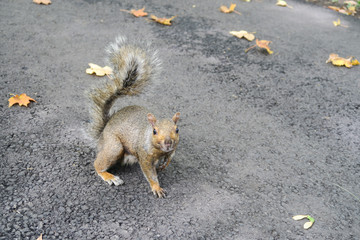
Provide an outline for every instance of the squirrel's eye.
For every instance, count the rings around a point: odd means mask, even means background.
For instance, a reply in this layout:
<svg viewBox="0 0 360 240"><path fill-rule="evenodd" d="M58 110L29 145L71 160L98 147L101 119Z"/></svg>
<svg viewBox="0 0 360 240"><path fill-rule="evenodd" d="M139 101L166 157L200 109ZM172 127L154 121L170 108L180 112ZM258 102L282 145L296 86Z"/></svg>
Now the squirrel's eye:
<svg viewBox="0 0 360 240"><path fill-rule="evenodd" d="M179 129L177 127L176 129L176 133L179 133Z"/></svg>
<svg viewBox="0 0 360 240"><path fill-rule="evenodd" d="M153 134L156 135L157 133L156 129L153 129Z"/></svg>

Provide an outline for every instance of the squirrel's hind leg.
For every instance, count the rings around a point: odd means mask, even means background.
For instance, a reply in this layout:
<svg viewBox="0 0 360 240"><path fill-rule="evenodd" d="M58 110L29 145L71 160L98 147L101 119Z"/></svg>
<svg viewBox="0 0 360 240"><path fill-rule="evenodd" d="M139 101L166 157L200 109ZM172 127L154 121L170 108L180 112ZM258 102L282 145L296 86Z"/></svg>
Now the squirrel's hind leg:
<svg viewBox="0 0 360 240"><path fill-rule="evenodd" d="M122 158L124 154L124 150L122 144L117 142L117 143L112 142L112 144L103 144L103 148L98 152L97 157L94 163L94 166L97 173L101 178L109 184L111 185L113 184L117 186L121 185L125 182L117 176L114 175L106 171L119 160L118 159Z"/></svg>

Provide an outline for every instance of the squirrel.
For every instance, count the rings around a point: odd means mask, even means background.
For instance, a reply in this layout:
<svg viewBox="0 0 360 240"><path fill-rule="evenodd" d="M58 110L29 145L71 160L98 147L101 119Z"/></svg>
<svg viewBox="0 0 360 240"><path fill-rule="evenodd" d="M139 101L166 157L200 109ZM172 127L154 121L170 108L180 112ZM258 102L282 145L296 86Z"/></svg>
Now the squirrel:
<svg viewBox="0 0 360 240"><path fill-rule="evenodd" d="M96 173L105 181L111 185L120 185L125 182L118 177L108 172L109 168L119 161L123 164L132 164L138 162L145 177L149 183L152 191L156 197L162 198L166 196L166 191L160 187L157 174L157 170L162 170L169 164L175 153L179 140L179 130L176 124L181 116L179 112L175 113L171 119L165 119L157 120L156 117L145 108L140 106L127 106L110 115L109 111L117 98L125 96L135 95L141 92L144 86L157 76L157 72L160 65L160 61L157 56L157 51L152 49L151 43L137 41L131 42L124 37L119 36L107 49L108 59L113 72L106 81L99 86L93 87L88 93L91 104L91 114L90 133L98 141L97 146L97 155L94 164ZM161 167L155 168L163 161L165 162Z"/></svg>

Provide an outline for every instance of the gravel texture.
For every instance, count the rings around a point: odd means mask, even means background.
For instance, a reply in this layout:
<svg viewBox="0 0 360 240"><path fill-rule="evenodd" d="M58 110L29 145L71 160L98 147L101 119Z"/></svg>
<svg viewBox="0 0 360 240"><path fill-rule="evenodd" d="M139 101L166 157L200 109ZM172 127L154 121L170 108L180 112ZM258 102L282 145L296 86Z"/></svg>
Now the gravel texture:
<svg viewBox="0 0 360 240"><path fill-rule="evenodd" d="M44 239L102 239L106 240L127 239L359 239L360 233L360 113L360 65L349 69L325 63L330 53L360 58L360 23L358 19L300 1L288 1L292 9L275 6L275 1L237 2L237 9L242 15L222 13L218 10L221 4L230 5L231 1L216 1L104 0L53 1L49 6L37 5L29 1L2 0L0 4L1 66L0 199L0 239L35 239L42 233ZM150 39L158 48L163 64L162 74L140 96L124 98L114 107L136 104L150 108L157 117L171 116L177 111L182 112L179 125L181 138L175 158L166 170L159 175L161 185L169 192L166 199L155 199L138 165L114 170L125 182L125 186L108 186L94 173L95 144L87 134L86 127L89 120L87 100L83 92L100 79L84 73L89 62L105 65L104 48L120 34ZM243 51L255 43L233 37L228 33L233 30L255 32L258 38L271 41L272 56L258 49ZM177 16L170 27L132 16L119 10L143 8L160 17ZM9 93L19 94L24 92L36 100L28 108L16 106L8 108ZM308 231L301 228L305 221L294 221L291 217L298 214L309 214L315 218L315 223ZM332 22L338 18L349 28L334 27Z"/></svg>

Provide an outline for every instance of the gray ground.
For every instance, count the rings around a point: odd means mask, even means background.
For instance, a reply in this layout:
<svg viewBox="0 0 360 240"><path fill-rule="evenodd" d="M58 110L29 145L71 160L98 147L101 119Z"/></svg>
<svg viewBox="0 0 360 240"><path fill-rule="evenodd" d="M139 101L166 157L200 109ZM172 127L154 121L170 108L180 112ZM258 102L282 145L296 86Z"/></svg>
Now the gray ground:
<svg viewBox="0 0 360 240"><path fill-rule="evenodd" d="M230 5L231 1L200 0L184 1L118 1L112 0L62 1L54 0L50 6L40 6L28 1L1 0L0 4L1 30L1 70L0 201L0 239L36 239L42 232L44 239L340 239L360 239L360 151L359 147L360 139L360 66L349 69L336 67L325 63L329 54L335 52L344 57L352 55L360 58L360 23L358 19L298 1L287 1L294 9L275 6L275 1L236 2L242 15L220 13L218 9L221 4ZM148 87L143 95L119 100L117 107L136 104L151 108L156 116L171 116L177 111L181 112L180 129L181 139L175 159L160 176L161 185L169 192L166 199L155 199L138 165L115 171L127 184L116 187L107 185L95 174L92 164L95 157L95 145L86 132L89 116L84 91L100 79L85 73L88 62L104 65L104 48L119 34L149 38L159 48L164 70L159 79ZM244 50L255 43L233 37L228 32L234 30L254 31L259 39L271 40L272 56L254 48L246 54ZM139 18L135 18L119 9L143 8L156 15L169 17L176 15L173 26L167 27ZM37 100L27 108L16 106L8 108L9 93L19 94L24 92ZM291 217L298 214L309 214L317 220L311 229L305 230L301 227L306 221L294 221ZM349 28L334 27L332 22L338 18Z"/></svg>

